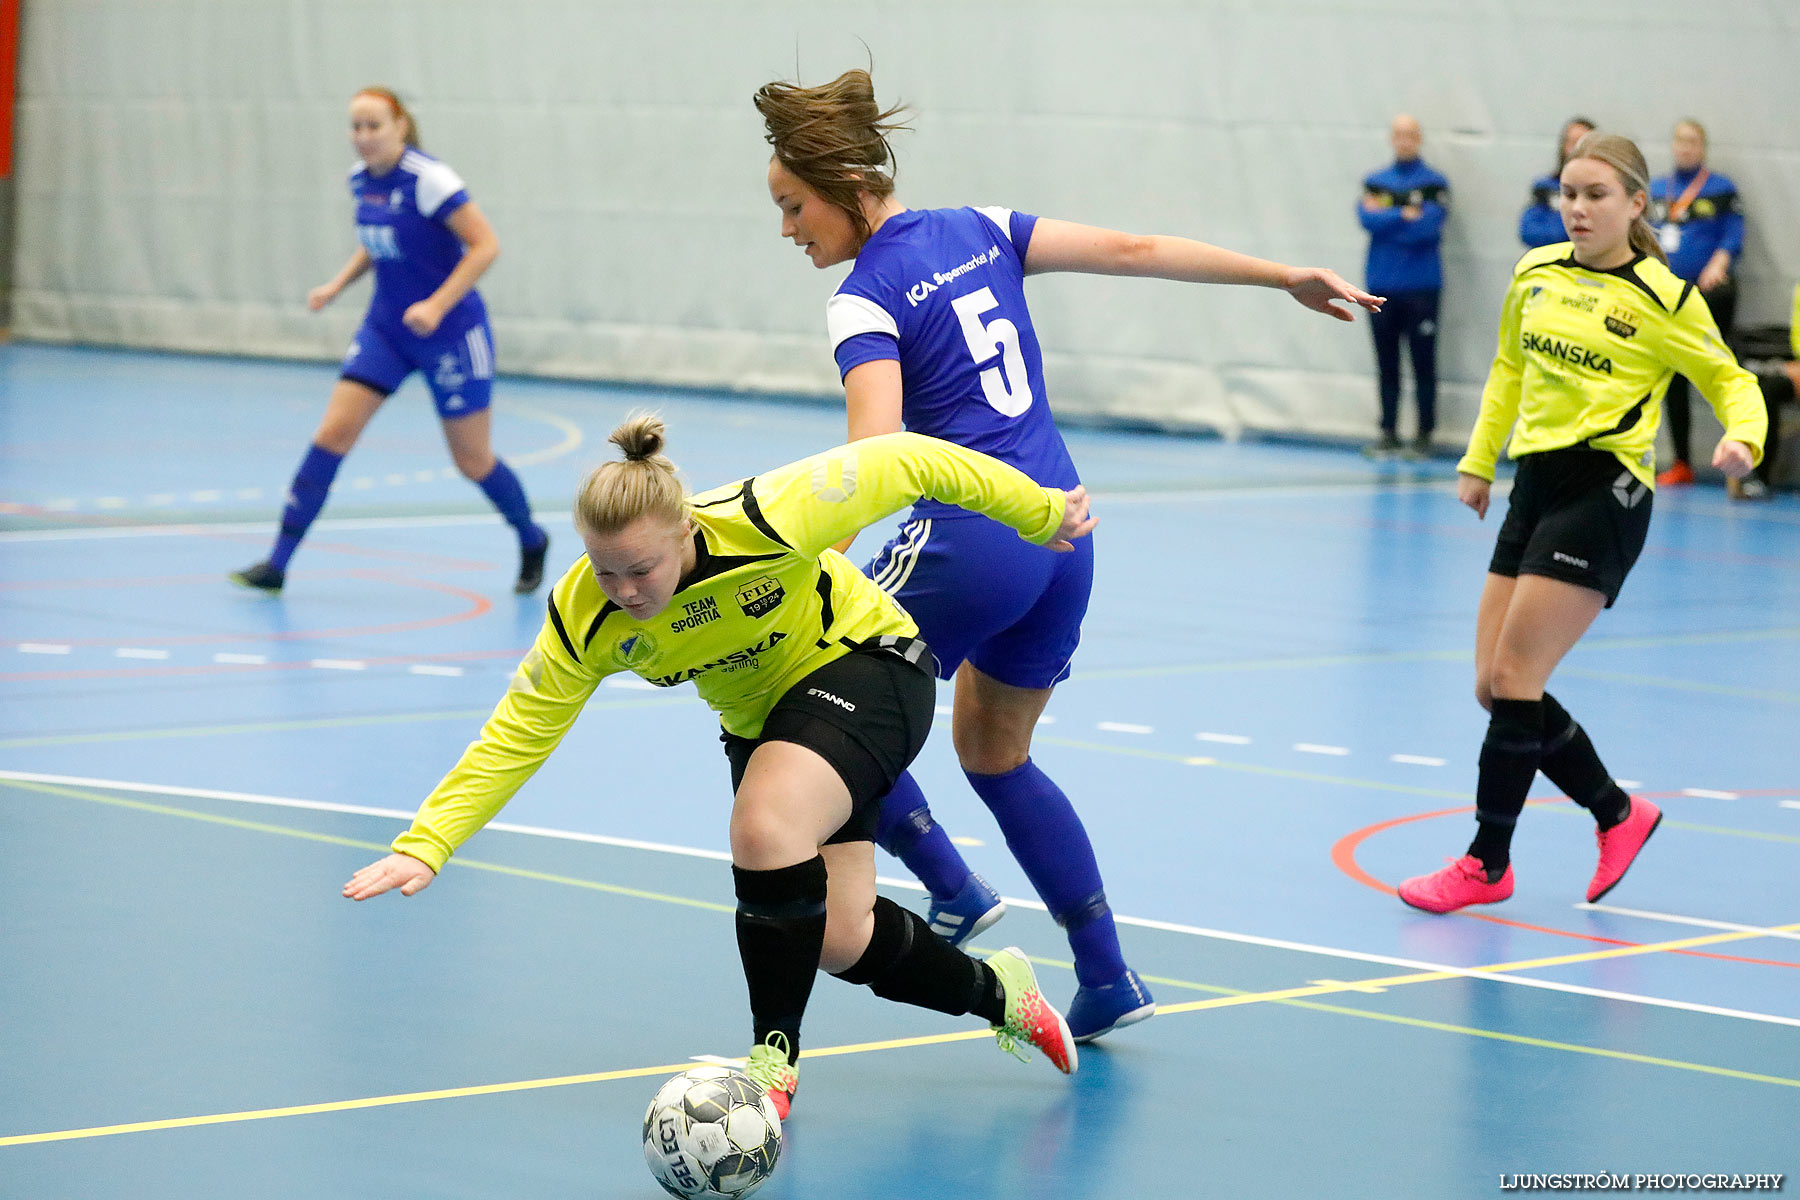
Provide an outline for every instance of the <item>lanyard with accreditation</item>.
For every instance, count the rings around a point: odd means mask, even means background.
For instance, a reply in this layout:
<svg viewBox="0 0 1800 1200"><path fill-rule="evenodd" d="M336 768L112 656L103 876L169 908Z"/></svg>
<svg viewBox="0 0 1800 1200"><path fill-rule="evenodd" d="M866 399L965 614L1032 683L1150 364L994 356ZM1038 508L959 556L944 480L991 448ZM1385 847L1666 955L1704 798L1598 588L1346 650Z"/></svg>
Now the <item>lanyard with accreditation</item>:
<svg viewBox="0 0 1800 1200"><path fill-rule="evenodd" d="M1670 203L1665 221L1658 229L1658 239L1665 253L1674 254L1679 250L1681 239L1681 227L1686 218L1689 209L1710 177L1710 171L1703 165L1677 199Z"/></svg>

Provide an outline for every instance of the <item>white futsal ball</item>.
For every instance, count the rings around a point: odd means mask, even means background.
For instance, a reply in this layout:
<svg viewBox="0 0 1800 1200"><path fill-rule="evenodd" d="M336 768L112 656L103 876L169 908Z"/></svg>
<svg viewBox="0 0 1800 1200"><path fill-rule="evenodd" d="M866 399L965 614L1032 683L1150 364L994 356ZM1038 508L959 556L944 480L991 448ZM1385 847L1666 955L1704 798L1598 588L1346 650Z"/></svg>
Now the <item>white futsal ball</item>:
<svg viewBox="0 0 1800 1200"><path fill-rule="evenodd" d="M765 1089L740 1071L724 1066L706 1065L693 1068L664 1082L651 1100L644 1119L643 1134L644 1153L650 1171L666 1191L685 1200L746 1197L757 1190L772 1173L781 1149L780 1121Z"/></svg>

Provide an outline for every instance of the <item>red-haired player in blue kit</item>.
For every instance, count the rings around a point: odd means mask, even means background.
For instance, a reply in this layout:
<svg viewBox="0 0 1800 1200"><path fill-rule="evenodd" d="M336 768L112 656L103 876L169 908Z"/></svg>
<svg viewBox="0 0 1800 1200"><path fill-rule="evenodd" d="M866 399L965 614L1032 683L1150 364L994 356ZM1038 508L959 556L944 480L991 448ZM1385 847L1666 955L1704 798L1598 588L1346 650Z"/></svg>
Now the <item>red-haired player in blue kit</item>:
<svg viewBox="0 0 1800 1200"><path fill-rule="evenodd" d="M358 92L349 105L352 140L360 160L349 176L360 246L336 277L308 294L309 307L317 311L372 268L376 283L369 310L348 351L325 414L290 485L277 539L268 558L229 576L236 584L271 593L283 589L288 562L324 503L338 467L382 403L415 370L424 373L457 468L480 488L520 538L521 563L514 591L527 594L540 586L548 535L532 521L529 504L516 474L492 451L490 399L494 367L492 338L485 307L474 286L499 253L495 233L451 167L420 150L416 121L398 97L387 88L371 87Z"/></svg>

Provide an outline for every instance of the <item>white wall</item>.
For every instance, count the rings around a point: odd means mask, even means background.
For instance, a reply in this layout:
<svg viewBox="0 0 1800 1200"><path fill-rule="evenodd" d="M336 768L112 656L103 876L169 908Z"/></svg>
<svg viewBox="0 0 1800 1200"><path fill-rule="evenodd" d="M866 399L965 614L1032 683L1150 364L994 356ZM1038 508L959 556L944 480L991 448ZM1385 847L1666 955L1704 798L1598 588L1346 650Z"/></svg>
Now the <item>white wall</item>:
<svg viewBox="0 0 1800 1200"><path fill-rule="evenodd" d="M768 152L749 96L772 77L820 81L872 57L880 96L912 104L916 131L899 137L901 199L913 205L993 204L1141 231L1183 233L1289 262L1323 263L1359 279L1365 242L1353 210L1360 175L1386 161L1385 125L1402 108L1426 124L1426 158L1453 180L1441 361L1445 431L1466 430L1486 367L1528 180L1550 168L1559 124L1577 110L1642 141L1655 171L1666 170L1668 126L1691 113L1713 130L1713 165L1738 180L1750 215L1741 321L1780 320L1800 263L1800 6L1791 0L1250 0L915 3L495 0L35 0L25 8L18 123L15 333L26 338L336 359L367 297L359 288L324 316L307 315L302 302L355 248L343 175L351 163L343 108L356 87L385 82L409 98L430 149L458 169L500 233L504 254L485 282L502 370L827 394L837 383L823 335L823 303L843 269L819 273L778 236L762 179ZM1373 427L1372 357L1365 330L1312 316L1277 294L1108 279L1045 276L1030 285L1057 408L1187 425L1357 435Z"/></svg>

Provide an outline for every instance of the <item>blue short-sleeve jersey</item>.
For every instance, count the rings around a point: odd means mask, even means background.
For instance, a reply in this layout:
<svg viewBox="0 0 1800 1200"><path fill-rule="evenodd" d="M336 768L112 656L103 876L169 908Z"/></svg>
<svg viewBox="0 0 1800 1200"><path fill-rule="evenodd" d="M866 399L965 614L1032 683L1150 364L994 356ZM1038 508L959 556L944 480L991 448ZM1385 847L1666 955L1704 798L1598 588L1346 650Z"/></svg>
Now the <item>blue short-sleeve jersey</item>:
<svg viewBox="0 0 1800 1200"><path fill-rule="evenodd" d="M1019 468L1040 484L1070 489L1080 481L1047 402L1040 348L1023 293L1024 261L1037 218L1002 208L908 210L886 220L861 249L852 271L828 302L827 325L840 376L868 361L891 359L900 363L903 391L902 420L906 429L981 451ZM927 500L915 506L916 517L962 516L963 510Z"/></svg>
<svg viewBox="0 0 1800 1200"><path fill-rule="evenodd" d="M368 318L398 327L402 315L409 306L432 295L460 262L465 248L445 221L469 199L461 178L448 165L417 149L408 148L394 168L376 177L362 163L350 172L349 184L356 206L358 237L373 263L375 287ZM456 333L485 319L485 307L473 289L445 317L439 332Z"/></svg>

